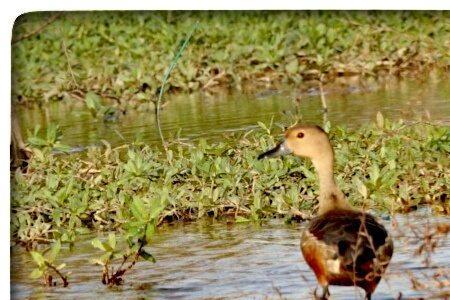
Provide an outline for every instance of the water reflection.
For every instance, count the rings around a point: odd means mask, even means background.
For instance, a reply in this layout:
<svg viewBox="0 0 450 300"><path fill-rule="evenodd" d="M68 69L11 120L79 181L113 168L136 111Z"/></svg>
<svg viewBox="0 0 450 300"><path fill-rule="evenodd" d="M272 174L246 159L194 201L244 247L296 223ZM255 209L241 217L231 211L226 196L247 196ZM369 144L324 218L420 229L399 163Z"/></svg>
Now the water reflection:
<svg viewBox="0 0 450 300"><path fill-rule="evenodd" d="M192 138L202 136L213 138L220 132L233 130L246 130L255 126L259 120L268 123L273 118L275 122L288 122L298 109L302 122L322 124L323 120L322 105L316 88L311 88L303 91L298 88L290 87L277 90L258 91L252 94L221 94L210 96L200 93L188 95L183 94L171 96L163 110L161 119L164 135L170 137ZM328 120L334 125L344 125L355 127L375 119L376 114L379 110L387 117L393 119L406 119L429 118L436 121L450 122L450 78L422 82L405 80L400 82L390 81L369 83L363 86L346 84L345 88L330 88L326 95L328 106ZM118 145L135 140L138 135L147 143L160 142L154 119L153 105L143 106L138 110L130 110L115 123L106 123L92 116L82 103L78 102L46 104L42 108L20 109L20 122L24 133L38 124L44 127L50 122L55 122L61 125L64 133L63 143L73 146L83 146L97 144L102 138L114 145Z"/></svg>

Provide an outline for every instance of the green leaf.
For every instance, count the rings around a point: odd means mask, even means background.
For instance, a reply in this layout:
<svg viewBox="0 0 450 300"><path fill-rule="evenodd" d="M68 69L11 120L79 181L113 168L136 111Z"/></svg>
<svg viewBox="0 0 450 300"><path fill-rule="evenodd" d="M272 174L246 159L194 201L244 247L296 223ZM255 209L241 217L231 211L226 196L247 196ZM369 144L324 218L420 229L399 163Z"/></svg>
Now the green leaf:
<svg viewBox="0 0 450 300"><path fill-rule="evenodd" d="M113 249L115 249L116 245L116 237L114 233L109 233L108 240L109 246Z"/></svg>
<svg viewBox="0 0 450 300"><path fill-rule="evenodd" d="M42 277L44 272L40 269L39 268L35 268L30 274L29 277L32 279L37 279L41 277Z"/></svg>
<svg viewBox="0 0 450 300"><path fill-rule="evenodd" d="M59 126L53 123L52 123L50 124L49 124L46 130L46 136L47 142L53 143L56 142L58 135L59 130Z"/></svg>
<svg viewBox="0 0 450 300"><path fill-rule="evenodd" d="M61 248L61 244L60 240L56 240L58 241L54 242L51 248L50 254L48 256L48 261L51 263L55 260L59 253Z"/></svg>
<svg viewBox="0 0 450 300"><path fill-rule="evenodd" d="M368 195L368 191L367 188L362 181L358 178L355 179L356 183L358 192L365 198L363 199L367 199Z"/></svg>
<svg viewBox="0 0 450 300"><path fill-rule="evenodd" d="M378 165L375 164L370 168L368 172L371 180L374 185L380 176L380 171Z"/></svg>
<svg viewBox="0 0 450 300"><path fill-rule="evenodd" d="M91 91L87 93L85 97L85 102L88 108L93 111L97 111L101 108L100 97L95 93Z"/></svg>
<svg viewBox="0 0 450 300"><path fill-rule="evenodd" d="M148 224L146 228L145 237L146 240L148 244L149 243L151 238L153 235L155 231L155 226L152 224Z"/></svg>
<svg viewBox="0 0 450 300"><path fill-rule="evenodd" d="M47 144L45 140L41 138L37 137L29 137L27 140L30 145L35 146L46 146Z"/></svg>
<svg viewBox="0 0 450 300"><path fill-rule="evenodd" d="M316 177L315 173L314 173L307 168L303 166L300 166L299 168L301 171L306 177L306 178L311 179L315 179Z"/></svg>
<svg viewBox="0 0 450 300"><path fill-rule="evenodd" d="M70 146L63 144L60 143L60 142L56 142L58 143L55 143L53 147L54 149L55 150L68 153L72 148Z"/></svg>
<svg viewBox="0 0 450 300"><path fill-rule="evenodd" d="M101 265L105 265L105 262L100 259L97 258L89 260L92 262L90 263Z"/></svg>
<svg viewBox="0 0 450 300"><path fill-rule="evenodd" d="M376 117L376 121L377 125L381 130L384 126L384 118L381 112L379 111L378 110Z"/></svg>
<svg viewBox="0 0 450 300"><path fill-rule="evenodd" d="M95 239L91 241L92 246L103 251L107 251L107 250L102 242L97 238L95 238Z"/></svg>
<svg viewBox="0 0 450 300"><path fill-rule="evenodd" d="M151 254L145 251L146 250L141 250L140 255L142 258L148 261L150 261L154 263L156 262L156 261L155 257Z"/></svg>
<svg viewBox="0 0 450 300"><path fill-rule="evenodd" d="M241 223L250 222L250 220L244 217L240 216L235 216L237 217L235 219L236 223Z"/></svg>
<svg viewBox="0 0 450 300"><path fill-rule="evenodd" d="M317 32L319 36L322 35L324 35L326 31L326 28L324 24L322 23L321 23L317 25L316 28Z"/></svg>
<svg viewBox="0 0 450 300"><path fill-rule="evenodd" d="M270 135L270 131L267 127L263 122L258 121L257 123L259 127L266 131L268 135L269 133Z"/></svg>
<svg viewBox="0 0 450 300"><path fill-rule="evenodd" d="M109 261L113 256L113 253L111 252L107 252L101 256L100 259L103 263L105 263Z"/></svg>
<svg viewBox="0 0 450 300"><path fill-rule="evenodd" d="M41 253L34 251L30 251L30 256L31 254L32 258L37 265L40 266L40 267L45 265L45 260Z"/></svg>
<svg viewBox="0 0 450 300"><path fill-rule="evenodd" d="M152 207L150 217L149 219L153 221L154 220L158 219L161 213L164 209L165 208L163 203L161 202L163 201L159 201L154 205Z"/></svg>
<svg viewBox="0 0 450 300"><path fill-rule="evenodd" d="M286 71L289 73L293 74L298 73L298 61L299 60L295 59L291 61L285 66Z"/></svg>
<svg viewBox="0 0 450 300"><path fill-rule="evenodd" d="M323 129L324 129L325 132L329 133L331 128L331 124L330 121L326 121L326 122Z"/></svg>
<svg viewBox="0 0 450 300"><path fill-rule="evenodd" d="M133 215L136 219L140 221L144 221L145 219L145 208L144 203L140 197L134 197L133 200L131 207L131 211Z"/></svg>

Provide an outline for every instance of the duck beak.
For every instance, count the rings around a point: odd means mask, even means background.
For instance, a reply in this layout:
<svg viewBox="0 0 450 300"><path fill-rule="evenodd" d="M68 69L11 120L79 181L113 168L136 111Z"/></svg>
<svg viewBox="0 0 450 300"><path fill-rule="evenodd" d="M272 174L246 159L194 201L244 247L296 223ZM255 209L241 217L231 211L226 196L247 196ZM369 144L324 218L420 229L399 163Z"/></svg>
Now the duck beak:
<svg viewBox="0 0 450 300"><path fill-rule="evenodd" d="M275 157L289 154L292 152L287 146L284 140L283 142L278 143L274 148L267 151L259 155L258 155L257 159L259 160L266 157Z"/></svg>

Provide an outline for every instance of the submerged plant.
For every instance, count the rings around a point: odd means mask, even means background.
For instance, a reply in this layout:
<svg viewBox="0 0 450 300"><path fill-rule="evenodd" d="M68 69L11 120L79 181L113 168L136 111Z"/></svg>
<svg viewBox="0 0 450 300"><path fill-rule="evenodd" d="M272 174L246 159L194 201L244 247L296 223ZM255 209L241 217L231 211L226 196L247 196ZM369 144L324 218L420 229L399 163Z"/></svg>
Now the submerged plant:
<svg viewBox="0 0 450 300"><path fill-rule="evenodd" d="M54 264L59 254L61 247L61 243L58 239L51 247L42 252L36 251L30 251L30 254L34 262L37 266L30 274L30 278L34 279L43 278L44 280L44 284L48 286L52 286L57 285L53 277L54 275L58 276L61 280L64 287L68 286L69 282L67 276L62 273L62 271L66 265L65 263L58 265Z"/></svg>
<svg viewBox="0 0 450 300"><path fill-rule="evenodd" d="M148 244L155 231L155 228L159 219L160 215L164 208L164 203L157 201L152 201L146 204L141 198L137 197L133 199L131 206L132 217L129 222L124 224L126 245L124 250L117 243L116 235L113 233L109 233L107 241L102 242L99 238L92 240L92 245L96 248L104 252L99 258L93 260L94 263L102 266L102 283L109 286L120 285L123 281L123 277L127 271L131 270L140 258L152 262L156 261L152 254L147 251L144 247ZM113 261L120 261L119 265L114 269Z"/></svg>

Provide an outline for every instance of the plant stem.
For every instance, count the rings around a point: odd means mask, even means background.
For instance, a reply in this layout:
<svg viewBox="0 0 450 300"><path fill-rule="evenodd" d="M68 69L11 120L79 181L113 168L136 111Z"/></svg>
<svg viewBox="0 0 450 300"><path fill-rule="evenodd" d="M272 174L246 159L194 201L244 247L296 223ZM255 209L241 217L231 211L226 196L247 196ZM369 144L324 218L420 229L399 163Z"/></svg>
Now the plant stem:
<svg viewBox="0 0 450 300"><path fill-rule="evenodd" d="M72 68L70 61L68 52L66 43L65 42L64 37L62 40L62 45L67 62L67 65L70 76L71 74L72 81L74 85L77 90L79 89L79 86L76 80L75 75Z"/></svg>
<svg viewBox="0 0 450 300"><path fill-rule="evenodd" d="M322 106L324 113L327 113L328 109L326 100L325 95L323 90L322 77L319 83L320 99L321 97Z"/></svg>
<svg viewBox="0 0 450 300"><path fill-rule="evenodd" d="M320 78L319 82L319 86L320 96L322 104L323 112L323 126L325 129L326 124L328 120L328 109L325 94L324 95L322 80L323 82L323 74Z"/></svg>
<svg viewBox="0 0 450 300"><path fill-rule="evenodd" d="M160 119L160 108L161 102L163 95L165 86L169 78L170 74L175 67L183 52L186 48L192 36L198 25L198 22L196 22L182 44L177 51L171 63L165 73L162 82L160 89L156 107L156 121L159 134L165 150L166 146L161 128Z"/></svg>
<svg viewBox="0 0 450 300"><path fill-rule="evenodd" d="M61 279L63 283L63 286L66 287L67 287L69 283L68 284L67 276L64 276L56 267L51 264L47 262L46 263L47 267L53 270Z"/></svg>
<svg viewBox="0 0 450 300"><path fill-rule="evenodd" d="M15 44L21 41L29 38L43 31L47 26L51 24L59 18L62 14L62 12L60 12L55 14L51 17L44 23L40 26L30 32L16 38L13 38L11 44Z"/></svg>

